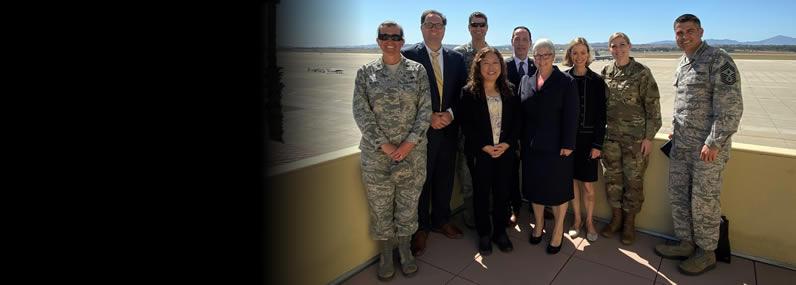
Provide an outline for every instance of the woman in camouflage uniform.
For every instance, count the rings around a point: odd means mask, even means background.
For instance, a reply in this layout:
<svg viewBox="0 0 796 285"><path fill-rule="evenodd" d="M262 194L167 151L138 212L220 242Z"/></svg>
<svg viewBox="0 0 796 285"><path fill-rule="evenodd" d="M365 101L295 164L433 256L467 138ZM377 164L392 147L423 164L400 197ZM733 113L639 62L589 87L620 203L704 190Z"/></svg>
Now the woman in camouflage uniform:
<svg viewBox="0 0 796 285"><path fill-rule="evenodd" d="M630 57L631 44L628 36L620 31L609 36L609 48L614 60L602 69L601 74L608 88L606 107L607 123L602 162L606 181L606 190L609 203L612 209L612 218L610 223L603 228L600 234L609 239L622 228L621 243L628 245L635 241L635 216L640 210L644 199L643 190L643 176L647 166L654 136L661 127L661 122L658 86L649 68Z"/></svg>

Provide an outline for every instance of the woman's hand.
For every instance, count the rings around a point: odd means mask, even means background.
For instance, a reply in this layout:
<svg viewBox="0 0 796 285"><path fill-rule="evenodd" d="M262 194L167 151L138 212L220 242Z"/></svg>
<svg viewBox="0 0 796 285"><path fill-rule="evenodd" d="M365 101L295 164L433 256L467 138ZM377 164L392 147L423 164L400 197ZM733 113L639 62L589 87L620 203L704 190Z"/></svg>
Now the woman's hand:
<svg viewBox="0 0 796 285"><path fill-rule="evenodd" d="M600 157L601 155L601 151L599 149L593 148L591 150L591 159L596 159Z"/></svg>
<svg viewBox="0 0 796 285"><path fill-rule="evenodd" d="M651 153L652 145L651 141L648 139L643 139L641 142L641 152L643 156L647 156Z"/></svg>

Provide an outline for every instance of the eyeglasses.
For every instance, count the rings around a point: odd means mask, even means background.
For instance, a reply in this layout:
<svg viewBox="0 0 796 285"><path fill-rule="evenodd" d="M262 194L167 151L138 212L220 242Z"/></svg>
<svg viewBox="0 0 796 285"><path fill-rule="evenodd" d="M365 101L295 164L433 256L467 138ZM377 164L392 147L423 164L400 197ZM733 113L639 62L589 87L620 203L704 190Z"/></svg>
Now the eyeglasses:
<svg viewBox="0 0 796 285"><path fill-rule="evenodd" d="M470 27L485 27L488 25L485 23L469 23Z"/></svg>
<svg viewBox="0 0 796 285"><path fill-rule="evenodd" d="M553 53L547 53L545 54L536 54L532 56L536 59L548 59L552 57L553 55Z"/></svg>
<svg viewBox="0 0 796 285"><path fill-rule="evenodd" d="M423 27L427 29L441 29L445 27L446 26L442 23L436 23L426 22L422 24Z"/></svg>
<svg viewBox="0 0 796 285"><path fill-rule="evenodd" d="M378 39L380 40L387 41L385 40L399 41L403 40L402 36L399 34L378 34Z"/></svg>

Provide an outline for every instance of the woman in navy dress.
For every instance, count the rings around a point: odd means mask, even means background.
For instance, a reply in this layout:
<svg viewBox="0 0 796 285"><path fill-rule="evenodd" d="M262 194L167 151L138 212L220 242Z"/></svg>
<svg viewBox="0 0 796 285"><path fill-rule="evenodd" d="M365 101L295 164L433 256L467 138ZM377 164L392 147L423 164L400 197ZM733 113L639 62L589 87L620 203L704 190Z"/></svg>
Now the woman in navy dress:
<svg viewBox="0 0 796 285"><path fill-rule="evenodd" d="M541 39L534 44L532 52L538 70L533 74L524 76L520 84L523 120L523 130L521 134L522 186L527 198L531 201L535 220L534 227L529 239L530 244L537 244L542 240L544 224L543 213L544 206L552 206L554 215L554 227L547 250L548 254L555 254L559 252L563 243L563 224L567 207L567 202L573 199L573 161L571 155L575 147L575 140L577 129L579 103L576 84L573 78L553 65L555 57L555 47L549 39Z"/></svg>
<svg viewBox="0 0 796 285"><path fill-rule="evenodd" d="M585 38L577 37L571 41L566 51L563 65L573 67L565 72L575 79L578 90L580 107L575 151L572 155L574 162L574 197L572 204L574 215L574 221L571 228L568 232L571 238L577 237L581 232L582 223L580 202L582 199L586 214L585 225L587 230L586 239L593 242L597 240L598 234L593 222L593 213L595 201L594 187L593 182L598 181L598 159L602 153L602 146L604 141L606 126L606 84L602 78L588 67L592 61L590 54L590 47Z"/></svg>

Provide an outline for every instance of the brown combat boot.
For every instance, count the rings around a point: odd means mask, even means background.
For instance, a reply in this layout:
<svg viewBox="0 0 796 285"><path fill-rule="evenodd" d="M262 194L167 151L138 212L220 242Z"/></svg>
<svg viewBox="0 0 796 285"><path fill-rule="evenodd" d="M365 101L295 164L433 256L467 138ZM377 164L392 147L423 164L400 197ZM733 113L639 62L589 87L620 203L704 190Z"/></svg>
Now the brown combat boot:
<svg viewBox="0 0 796 285"><path fill-rule="evenodd" d="M622 225L622 208L612 208L612 217L610 223L603 228L600 233L601 235L607 238L612 238L614 234L619 231Z"/></svg>
<svg viewBox="0 0 796 285"><path fill-rule="evenodd" d="M630 245L634 242L636 234L635 229L635 219L636 213L629 213L625 212L624 221L623 227L621 235L621 242L625 245Z"/></svg>

